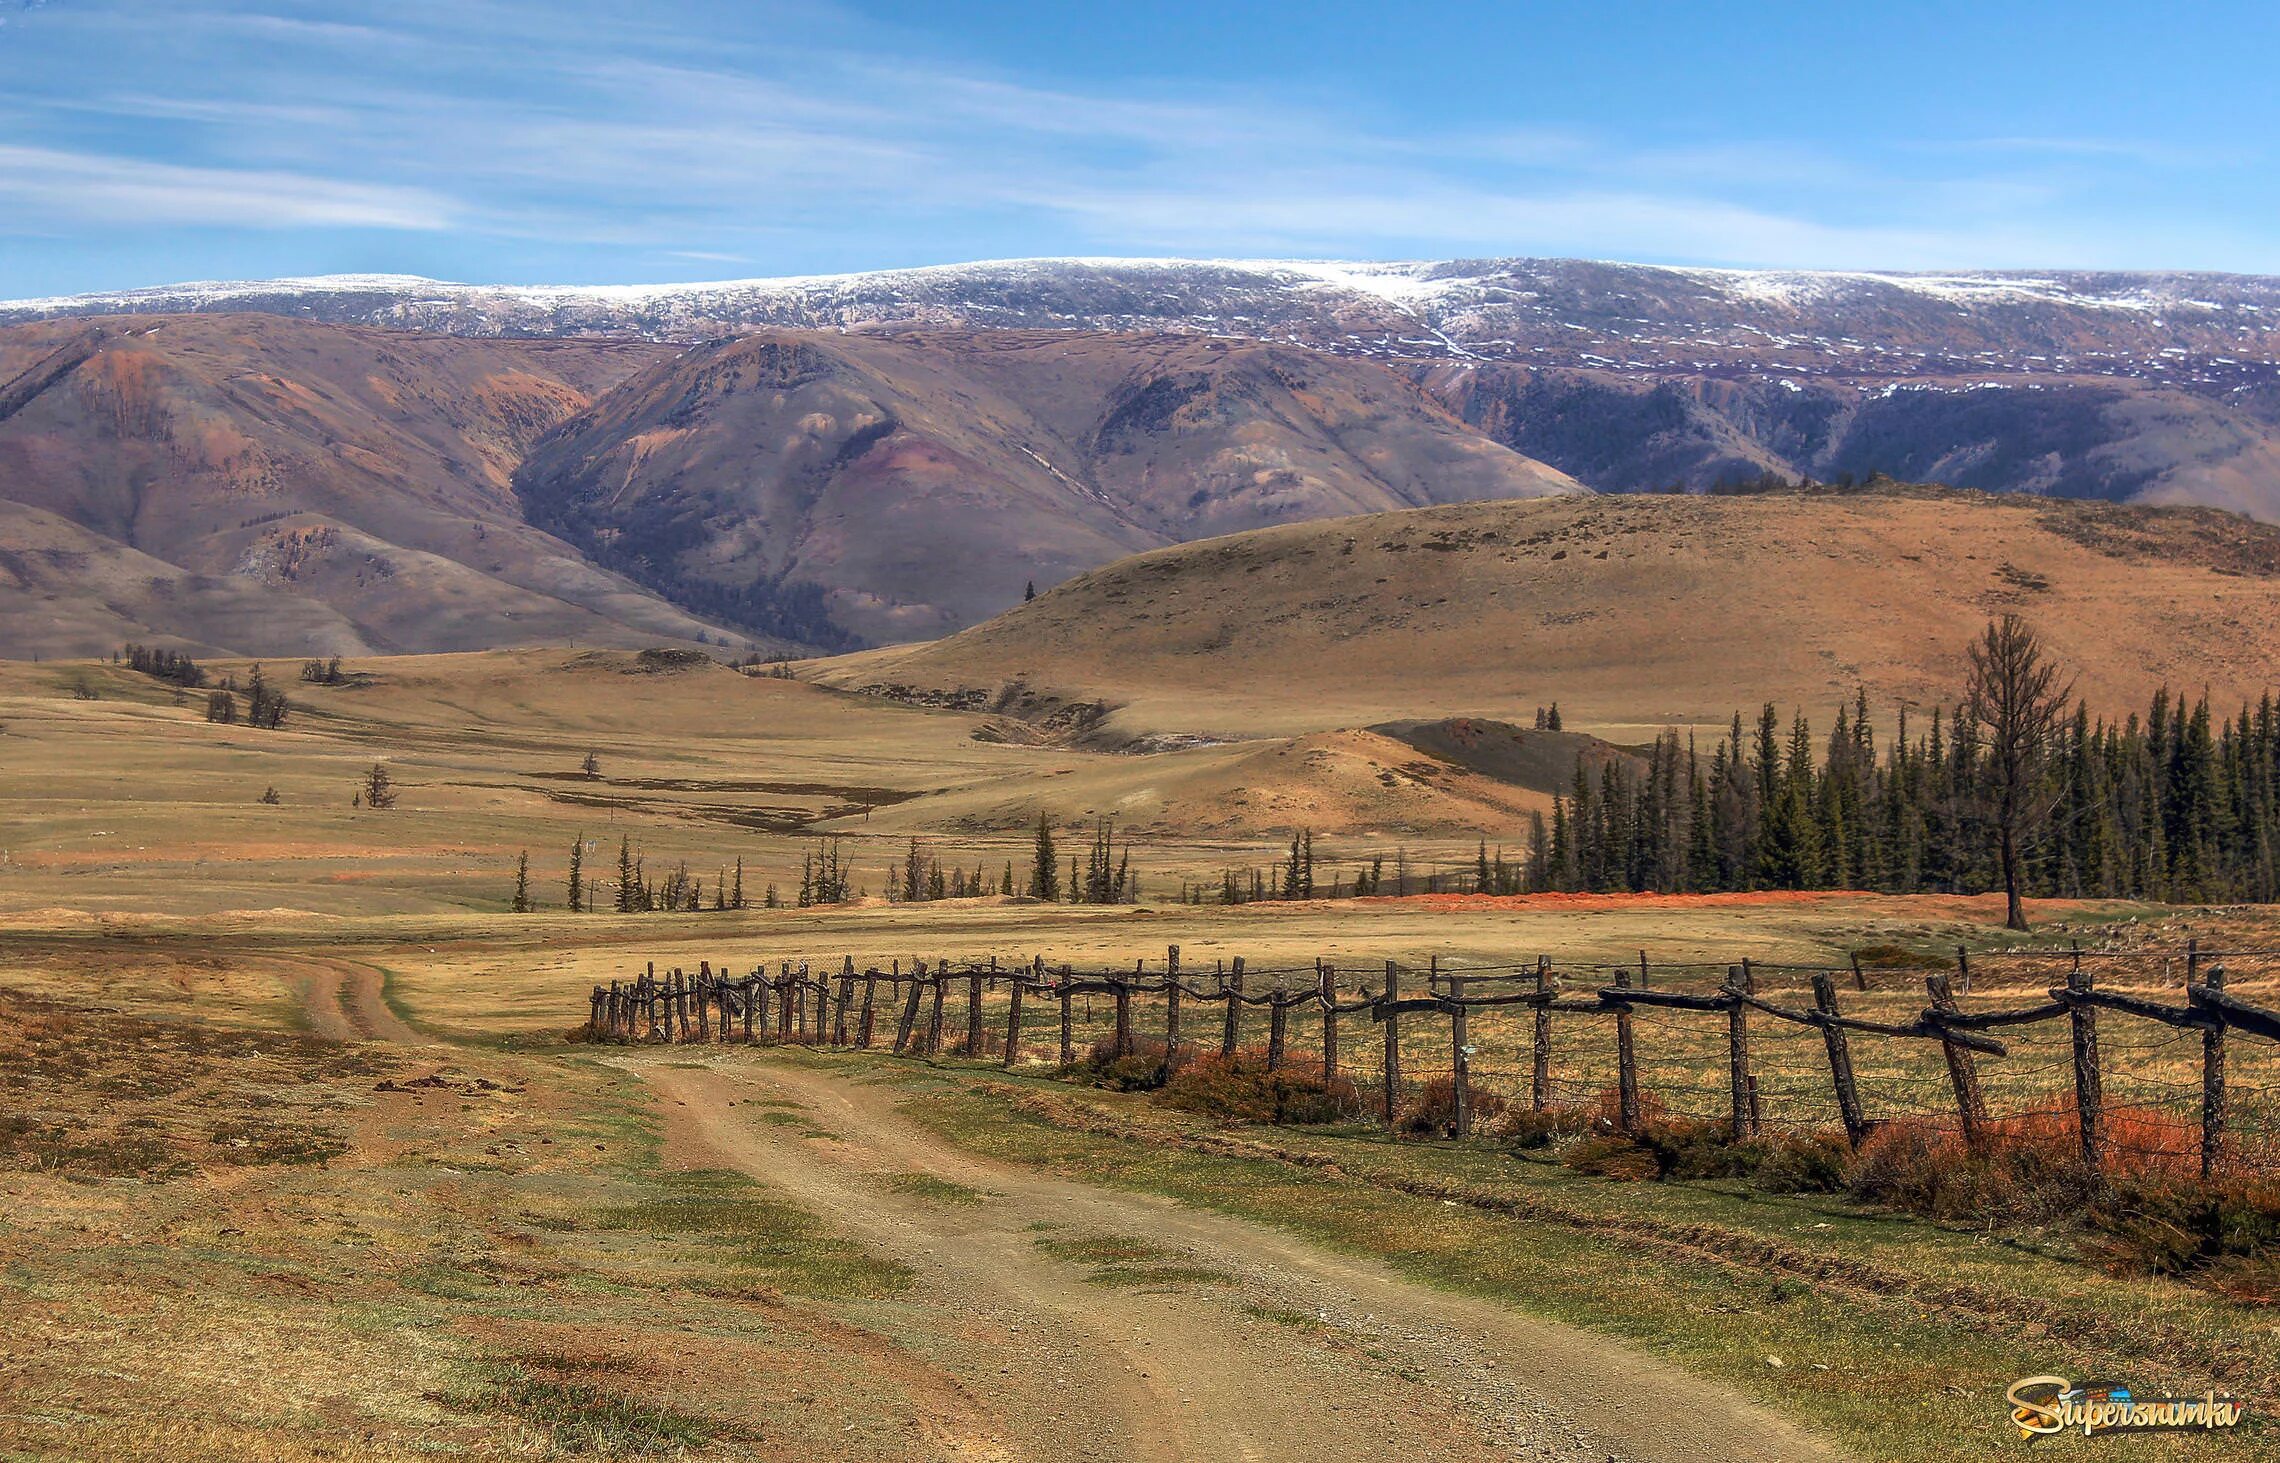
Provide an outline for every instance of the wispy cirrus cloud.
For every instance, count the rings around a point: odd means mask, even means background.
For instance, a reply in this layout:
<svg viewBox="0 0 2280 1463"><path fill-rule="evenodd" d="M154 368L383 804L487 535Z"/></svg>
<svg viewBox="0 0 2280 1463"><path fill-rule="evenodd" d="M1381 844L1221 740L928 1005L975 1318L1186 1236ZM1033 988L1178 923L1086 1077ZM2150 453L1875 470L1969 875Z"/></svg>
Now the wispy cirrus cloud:
<svg viewBox="0 0 2280 1463"><path fill-rule="evenodd" d="M105 224L221 226L261 228L354 227L407 230L439 230L454 226L454 210L446 197L421 189L354 182L288 172L174 165L131 158L0 144L0 198L22 218Z"/></svg>
<svg viewBox="0 0 2280 1463"><path fill-rule="evenodd" d="M772 261L798 269L992 253L1553 254L1804 267L2086 266L2171 248L2183 258L2226 239L2219 229L2144 211L2086 230L2086 204L2117 170L2158 168L2158 149L2103 139L1997 137L1938 145L1840 148L1810 127L1768 137L1632 138L1603 117L1470 128L1383 117L1351 98L1206 82L1076 83L931 54L858 14L822 3L702 10L676 0L636 9L562 0L346 0L323 6L267 0L217 11L202 0L148 0L133 11L94 2L40 13L52 63L0 88L0 200L20 234L96 225L158 239L177 228L432 237L455 258L590 260L594 272ZM355 267L394 255L358 242Z"/></svg>

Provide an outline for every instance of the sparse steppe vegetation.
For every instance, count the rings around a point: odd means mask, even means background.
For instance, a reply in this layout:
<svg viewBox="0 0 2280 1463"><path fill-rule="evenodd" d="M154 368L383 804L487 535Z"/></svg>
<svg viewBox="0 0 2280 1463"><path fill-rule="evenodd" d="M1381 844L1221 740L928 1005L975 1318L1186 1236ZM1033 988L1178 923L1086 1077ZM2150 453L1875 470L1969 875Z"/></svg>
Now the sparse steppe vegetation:
<svg viewBox="0 0 2280 1463"><path fill-rule="evenodd" d="M1191 971L1243 954L1257 970L1335 960L1349 989L1386 960L1501 966L1539 954L1710 967L1865 956L1864 1012L1905 1011L1927 966L2004 946L2000 899L1853 894L1436 896L1215 906L1043 904L1011 898L663 915L566 912L561 857L584 830L607 877L621 836L711 879L741 856L748 900L791 884L817 830L838 835L875 891L908 845L905 793L1038 787L1075 821L1152 769L1150 758L975 737L990 714L910 707L706 667L642 668L631 655L540 652L348 664L343 684L284 683L295 707L280 729L214 726L154 678L105 664L0 666L0 792L12 815L0 877L1 1283L28 1322L0 1344L10 1396L0 1444L26 1456L623 1456L924 1458L1011 1436L1013 1456L1046 1456L1071 1407L1115 1456L1154 1406L1124 1324L1225 1357L1299 1359L1294 1398L1334 1377L1427 1409L1471 1386L1433 1355L1271 1268L1278 1245L1392 1266L1417 1295L1557 1318L1801 1422L1866 1459L1976 1461L2000 1435L1999 1389L2020 1374L2073 1369L2272 1399L2277 1341L2266 1310L2170 1279L2113 1277L2063 1224L1927 1223L1830 1195L1775 1195L1726 1177L1633 1184L1580 1172L1516 1141L1396 1142L1354 1126L1279 1128L988 1066L820 1053L654 1052L569 1042L589 988L641 966L1000 956L1127 968L1178 943ZM2187 937L2272 948L2280 923L2260 911L2040 903L2036 946L2174 950ZM1276 854L1266 837L1165 827L1133 842L1146 892ZM1029 838L1020 824L922 833L947 856L1023 864ZM1719 1049L1675 1020L1654 1033L1671 1088L1713 1081ZM1563 1075L1586 1100L1607 1083L1606 1054L1584 1028L1561 1028ZM1026 1288L984 1302L944 1258L1001 1255ZM1515 1026L1482 1021L1478 1070L1506 1079L1525 1061ZM1042 1382L1070 1355L1112 1381L1078 1404ZM2129 1439L2100 1445L2121 1460L2184 1458L2207 1440ZM376 757L403 791L393 809L348 806ZM539 912L507 913L516 853L531 849ZM1470 863L1473 838L1416 836L1416 859ZM1177 1229L1188 1212L1245 1220L1244 1240ZM1080 1051L1109 1031L1101 1001L1077 1008ZM1447 1058L1423 1022L1409 1034L1417 1072ZM2008 1002L2024 990L1987 963L1980 998ZM884 1113L927 1136L872 1149ZM2184 1081L2184 1058L2113 1080ZM1196 1402L1211 1419L1243 1416L1233 1393ZM1863 1042L1863 1084L1923 1075L1879 1068ZM1332 839L1333 859L1398 840ZM1108 1207L1060 1214L1079 1190Z"/></svg>

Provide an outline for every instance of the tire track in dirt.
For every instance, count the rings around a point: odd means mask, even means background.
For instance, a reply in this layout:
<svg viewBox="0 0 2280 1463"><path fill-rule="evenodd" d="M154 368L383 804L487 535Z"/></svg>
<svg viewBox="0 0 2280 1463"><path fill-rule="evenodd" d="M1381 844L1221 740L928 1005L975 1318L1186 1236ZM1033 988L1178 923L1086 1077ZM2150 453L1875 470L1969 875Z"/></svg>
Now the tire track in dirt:
<svg viewBox="0 0 2280 1463"><path fill-rule="evenodd" d="M1322 1248L1271 1228L1193 1209L1167 1199L1068 1182L962 1152L901 1115L893 1090L745 1054L693 1064L623 1059L661 1097L671 1152L739 1168L918 1271L925 1331L906 1339L981 1395L1002 1399L1002 1436L987 1440L1022 1458L1309 1463L1384 1457L1419 1463L1518 1458L1573 1463L1836 1463L1849 1455L1710 1383L1590 1333L1414 1283L1387 1266ZM1239 1283L1171 1283L1138 1291L1093 1283L1088 1266L1049 1257L1038 1239L1095 1232L1137 1237L1173 1253L1176 1263L1241 1278ZM887 1180L918 1173L985 1192L981 1203L949 1204L897 1190ZM764 1103L796 1104L802 1123L763 1122Z"/></svg>

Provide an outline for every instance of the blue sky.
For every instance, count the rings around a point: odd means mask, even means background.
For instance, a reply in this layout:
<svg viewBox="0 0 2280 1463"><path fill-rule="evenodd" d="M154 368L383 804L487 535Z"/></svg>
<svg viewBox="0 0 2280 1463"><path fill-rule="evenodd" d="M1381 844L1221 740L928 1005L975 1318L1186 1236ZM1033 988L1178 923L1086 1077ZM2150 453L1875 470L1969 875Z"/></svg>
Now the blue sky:
<svg viewBox="0 0 2280 1463"><path fill-rule="evenodd" d="M381 270L484 282L637 282L775 275L1045 254L1395 258L1536 254L1710 264L1845 268L2098 267L2280 271L2280 210L2270 72L2280 48L2280 11L2254 6L1845 4L1169 5L462 0L233 5L225 0L0 0L0 296L16 297L195 279Z"/></svg>

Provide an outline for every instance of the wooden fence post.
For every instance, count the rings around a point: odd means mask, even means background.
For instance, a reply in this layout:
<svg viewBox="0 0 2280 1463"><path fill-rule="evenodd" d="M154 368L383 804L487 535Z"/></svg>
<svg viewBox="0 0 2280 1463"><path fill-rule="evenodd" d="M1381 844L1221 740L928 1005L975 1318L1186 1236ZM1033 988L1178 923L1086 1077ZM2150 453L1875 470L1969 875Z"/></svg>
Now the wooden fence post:
<svg viewBox="0 0 2280 1463"><path fill-rule="evenodd" d="M1727 989L1732 998L1728 1011L1729 1071L1732 1137L1738 1142L1758 1135L1751 1105L1752 1085L1748 1047L1747 1006L1741 998L1745 991L1743 966L1736 965L1728 968Z"/></svg>
<svg viewBox="0 0 2280 1463"><path fill-rule="evenodd" d="M2096 1176L2102 1169L2103 1125L2102 1076L2099 1056L2096 1008L2079 1000L2069 1005L2075 1092L2081 1154L2086 1167ZM2067 984L2071 994L2088 995L2093 987L2093 976L2078 963L2069 973Z"/></svg>
<svg viewBox="0 0 2280 1463"><path fill-rule="evenodd" d="M1245 981L1245 957L1234 957L1232 975L1221 978L1224 1001L1223 1027L1221 1053L1222 1059L1232 1059L1236 1053L1239 1036L1240 1001Z"/></svg>
<svg viewBox="0 0 2280 1463"><path fill-rule="evenodd" d="M1830 1019L1820 1024L1842 1123L1845 1129L1849 1146L1857 1150L1866 1136L1866 1125L1861 1109L1849 1049L1848 1033ZM1827 971L1818 971L1812 976L1816 1010L1827 1019L1839 1015L1834 979ZM1745 978L1749 974L1745 963Z"/></svg>
<svg viewBox="0 0 2280 1463"><path fill-rule="evenodd" d="M2203 1013L2215 1019L2213 1025L2203 1031L2203 1085L2200 1169L2204 1183L2215 1178L2223 1163L2223 1148L2228 1125L2226 1026L2221 1011L2205 1008ZM2222 991L2227 979L2222 964L2209 967L2202 983L2209 989ZM2190 958L2197 964L2197 949Z"/></svg>
<svg viewBox="0 0 2280 1463"><path fill-rule="evenodd" d="M1009 990L1009 1003L1002 1064L1007 1070L1015 1066L1019 1058L1023 1001L1026 988L1029 982L1029 972L1017 972L1011 978Z"/></svg>
<svg viewBox="0 0 2280 1463"><path fill-rule="evenodd" d="M983 1024L983 987L984 973L978 965L968 967L967 1020L965 1055L969 1060L978 1059L984 1055Z"/></svg>
<svg viewBox="0 0 2280 1463"><path fill-rule="evenodd" d="M1334 1086L1337 1077L1340 1057L1336 1006L1337 992L1337 975L1335 966L1318 962L1322 1011L1322 1058L1325 1089Z"/></svg>
<svg viewBox="0 0 2280 1463"><path fill-rule="evenodd" d="M1460 1004L1452 1006L1451 1017L1452 1090L1452 1136L1461 1140L1469 1134L1471 1107L1469 1074L1468 1011ZM1466 983L1463 977L1451 975L1445 979L1447 997L1453 1002L1461 1002Z"/></svg>
<svg viewBox="0 0 2280 1463"><path fill-rule="evenodd" d="M1631 1010L1628 1004L1618 1002L1615 1014L1617 1041L1619 1126L1625 1134L1638 1132L1641 1120L1634 1037ZM1631 987L1631 974L1627 966L1614 971L1616 987L1626 989Z"/></svg>
<svg viewBox="0 0 2280 1463"><path fill-rule="evenodd" d="M897 1055L904 1055L910 1047L918 1018L922 992L924 969L923 961L914 961L914 970L907 982L907 988L892 1050Z"/></svg>
<svg viewBox="0 0 2280 1463"><path fill-rule="evenodd" d="M1112 1049L1114 1058L1121 1059L1132 1054L1133 1042L1131 996L1132 982L1120 977L1113 982L1114 1016L1114 1033ZM1133 980L1137 980L1140 973L1137 962Z"/></svg>
<svg viewBox="0 0 2280 1463"><path fill-rule="evenodd" d="M1180 984L1179 945L1168 946L1167 957L1165 1034L1167 1068L1176 1064L1181 1038L1181 1004L1183 992Z"/></svg>
<svg viewBox="0 0 2280 1463"><path fill-rule="evenodd" d="M1382 1073L1384 1090L1382 1103L1384 1120L1389 1129L1395 1125L1399 1110L1400 1074L1399 1018L1397 1013L1388 1010L1383 1021L1383 1048ZM1389 960L1386 965L1383 1000L1390 1003L1398 999L1398 971L1395 962Z"/></svg>
<svg viewBox="0 0 2280 1463"><path fill-rule="evenodd" d="M756 1015L764 1022L764 987L756 970L744 978L741 1011L742 1037L748 1043L754 1040L754 1027Z"/></svg>
<svg viewBox="0 0 2280 1463"><path fill-rule="evenodd" d="M804 960L800 963L798 976L801 999L800 1019L802 1024L802 1033L812 1043L821 1043L825 1031L828 990L822 982L812 980L809 963Z"/></svg>
<svg viewBox="0 0 2280 1463"><path fill-rule="evenodd" d="M931 1059L939 1054L942 1036L948 965L945 959L937 959L932 977L928 1019L923 1044L923 1054Z"/></svg>
<svg viewBox="0 0 2280 1463"><path fill-rule="evenodd" d="M843 957L843 966L840 974L832 1041L835 1046L844 1047L849 1044L849 1021L851 1009L854 1005L854 983L857 977L853 960L850 955Z"/></svg>
<svg viewBox="0 0 2280 1463"><path fill-rule="evenodd" d="M1972 977L1967 948L1959 945L1957 953L1960 979L1962 992L1966 994L1972 993Z"/></svg>
<svg viewBox="0 0 2280 1463"><path fill-rule="evenodd" d="M1074 1065L1072 994L1070 988L1073 983L1073 967L1065 964L1060 971L1058 984L1059 1006L1059 1064L1065 1069Z"/></svg>
<svg viewBox="0 0 2280 1463"><path fill-rule="evenodd" d="M776 986L777 998L777 1040L780 1045L791 1040L794 1009L798 997L789 962L779 960Z"/></svg>
<svg viewBox="0 0 2280 1463"><path fill-rule="evenodd" d="M1535 973L1538 1001L1533 1008L1531 1080L1531 1103L1534 1111L1543 1112L1550 1106L1550 1049L1551 1015L1547 1004L1551 997L1552 986L1548 956L1539 956Z"/></svg>
<svg viewBox="0 0 2280 1463"><path fill-rule="evenodd" d="M1279 1071L1283 1064L1286 1047L1288 1004L1286 978L1278 973L1275 979L1275 987L1269 996L1269 1033L1267 1065L1270 1072Z"/></svg>
<svg viewBox="0 0 2280 1463"><path fill-rule="evenodd" d="M1956 1098L1962 1132L1966 1145L1975 1148L1980 1145L1988 1115L1974 1060L1969 1049L1949 1038L1943 1031L1942 1048ZM1951 980L1944 975L1927 976L1926 984L1935 1017L1955 1013L1958 1009Z"/></svg>

